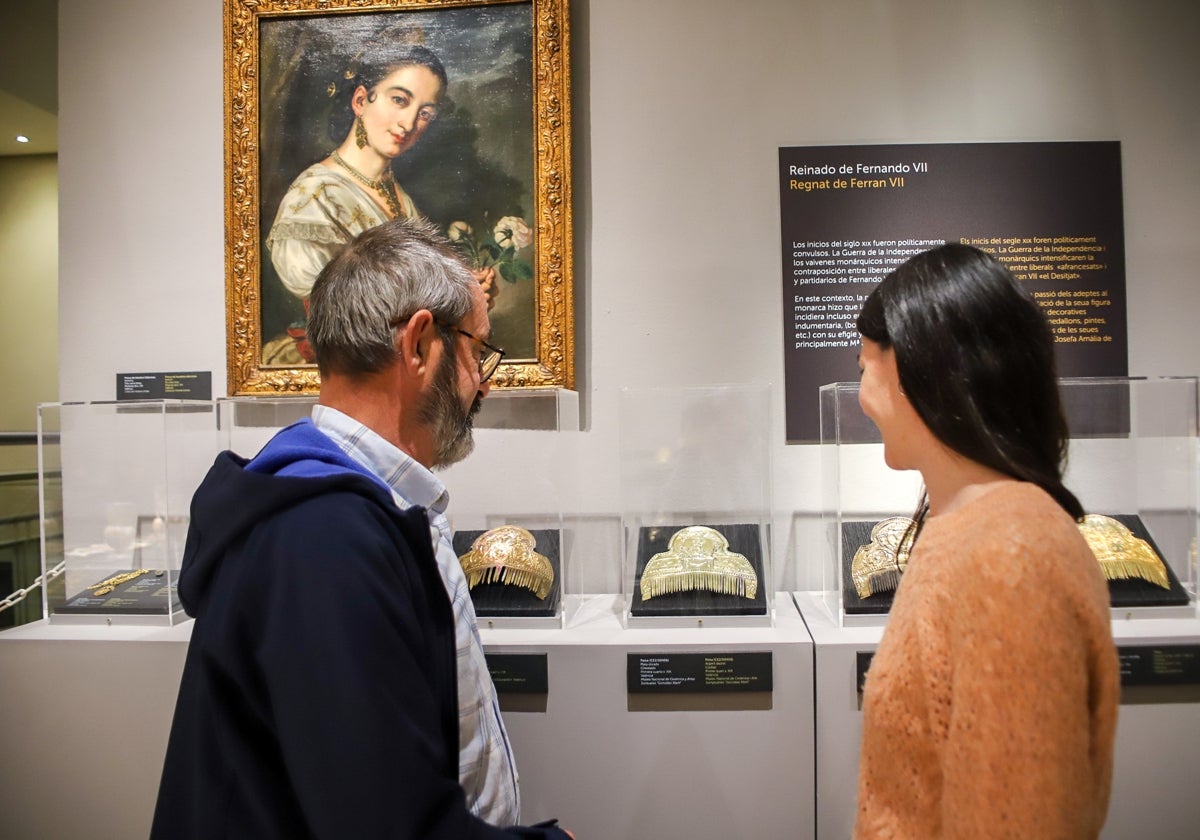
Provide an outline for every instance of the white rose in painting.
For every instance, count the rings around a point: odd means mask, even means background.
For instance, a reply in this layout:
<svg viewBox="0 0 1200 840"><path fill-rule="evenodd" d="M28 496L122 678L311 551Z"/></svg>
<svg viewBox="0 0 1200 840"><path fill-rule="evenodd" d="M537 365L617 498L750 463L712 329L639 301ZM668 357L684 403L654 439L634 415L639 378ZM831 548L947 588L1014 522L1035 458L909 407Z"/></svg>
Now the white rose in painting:
<svg viewBox="0 0 1200 840"><path fill-rule="evenodd" d="M533 232L523 219L513 216L507 216L500 219L494 227L494 237L497 244L504 248L511 247L515 250L519 250L531 244L533 240Z"/></svg>
<svg viewBox="0 0 1200 840"><path fill-rule="evenodd" d="M465 237L470 236L473 232L472 226L463 221L455 221L450 224L447 230L447 237L452 241L456 242L461 240Z"/></svg>

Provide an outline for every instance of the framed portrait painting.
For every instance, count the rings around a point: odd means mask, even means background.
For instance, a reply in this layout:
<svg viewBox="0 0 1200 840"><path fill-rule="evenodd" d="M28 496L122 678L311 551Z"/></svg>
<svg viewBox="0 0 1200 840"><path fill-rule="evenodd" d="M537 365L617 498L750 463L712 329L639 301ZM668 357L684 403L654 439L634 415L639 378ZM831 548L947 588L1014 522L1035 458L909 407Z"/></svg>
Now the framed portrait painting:
<svg viewBox="0 0 1200 840"><path fill-rule="evenodd" d="M492 341L507 352L492 382L496 388L574 387L574 337L568 0L224 0L227 358L230 395L316 392L320 383L306 332L307 297L321 268L358 233L395 216L423 216L444 232L491 290Z"/></svg>

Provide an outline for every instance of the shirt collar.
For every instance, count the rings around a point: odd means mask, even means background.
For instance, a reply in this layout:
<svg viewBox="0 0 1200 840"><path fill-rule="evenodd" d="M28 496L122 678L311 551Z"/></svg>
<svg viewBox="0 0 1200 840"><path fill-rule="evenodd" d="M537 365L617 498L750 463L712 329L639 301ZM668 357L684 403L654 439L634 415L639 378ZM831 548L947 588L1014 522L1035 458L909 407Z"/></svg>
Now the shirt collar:
<svg viewBox="0 0 1200 840"><path fill-rule="evenodd" d="M363 424L346 414L328 406L317 404L312 411L312 420L315 426L333 440L340 449L381 478L399 498L409 505L421 506L440 514L445 512L449 501L448 490L432 472L403 451Z"/></svg>

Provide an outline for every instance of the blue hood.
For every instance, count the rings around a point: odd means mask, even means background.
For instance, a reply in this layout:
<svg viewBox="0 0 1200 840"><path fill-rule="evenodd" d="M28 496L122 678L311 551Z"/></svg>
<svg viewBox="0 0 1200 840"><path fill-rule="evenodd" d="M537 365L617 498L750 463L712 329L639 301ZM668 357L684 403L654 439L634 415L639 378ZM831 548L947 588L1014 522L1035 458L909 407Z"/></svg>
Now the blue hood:
<svg viewBox="0 0 1200 840"><path fill-rule="evenodd" d="M279 431L250 462L231 452L221 452L192 498L189 527L179 579L179 596L188 614L196 617L203 612L213 576L225 560L230 547L243 540L260 523L279 512L313 496L336 492L354 492L384 506L394 505L389 487L378 477L345 453L306 418Z"/></svg>

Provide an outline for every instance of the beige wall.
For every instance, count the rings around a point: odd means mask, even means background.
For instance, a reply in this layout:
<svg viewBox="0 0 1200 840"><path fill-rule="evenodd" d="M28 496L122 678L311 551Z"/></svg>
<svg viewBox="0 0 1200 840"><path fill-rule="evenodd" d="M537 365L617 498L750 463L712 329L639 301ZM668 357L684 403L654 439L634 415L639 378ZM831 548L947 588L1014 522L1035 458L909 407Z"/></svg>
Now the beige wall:
<svg viewBox="0 0 1200 840"><path fill-rule="evenodd" d="M36 403L58 400L58 184L56 155L0 157L0 358L4 358L0 422L0 432L30 432L36 428ZM0 447L0 471L32 469L32 452L24 447Z"/></svg>

